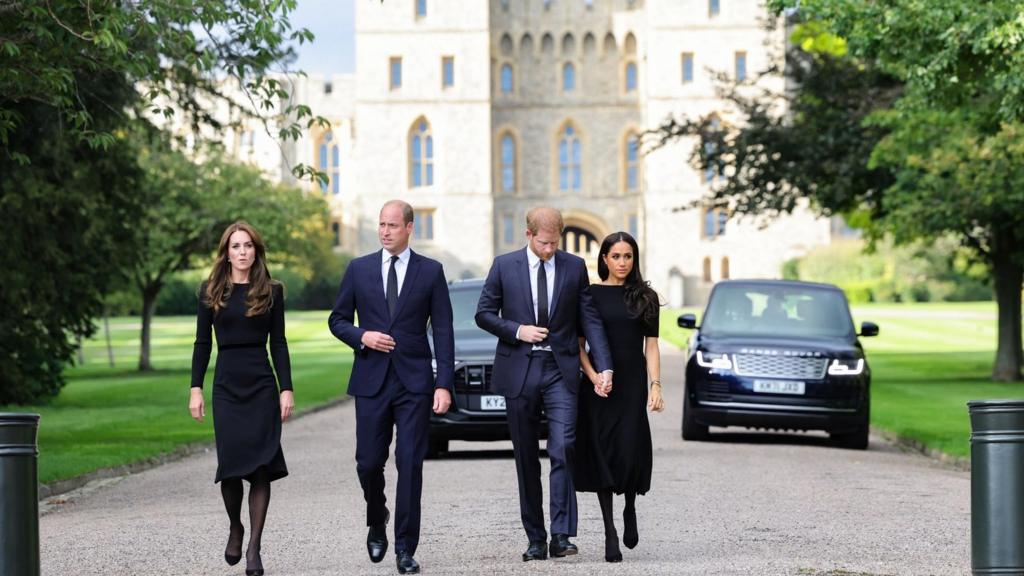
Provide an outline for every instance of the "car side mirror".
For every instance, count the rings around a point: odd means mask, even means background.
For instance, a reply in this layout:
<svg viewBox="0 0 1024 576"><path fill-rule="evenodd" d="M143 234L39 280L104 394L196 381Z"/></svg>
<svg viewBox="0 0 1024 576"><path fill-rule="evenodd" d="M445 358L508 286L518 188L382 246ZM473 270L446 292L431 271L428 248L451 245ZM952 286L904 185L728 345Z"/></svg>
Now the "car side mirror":
<svg viewBox="0 0 1024 576"><path fill-rule="evenodd" d="M876 323L866 321L862 323L861 327L861 331L859 335L863 337L871 337L879 335L879 327Z"/></svg>
<svg viewBox="0 0 1024 576"><path fill-rule="evenodd" d="M679 327L687 329L697 329L697 324L696 315L688 313L679 316L677 323Z"/></svg>

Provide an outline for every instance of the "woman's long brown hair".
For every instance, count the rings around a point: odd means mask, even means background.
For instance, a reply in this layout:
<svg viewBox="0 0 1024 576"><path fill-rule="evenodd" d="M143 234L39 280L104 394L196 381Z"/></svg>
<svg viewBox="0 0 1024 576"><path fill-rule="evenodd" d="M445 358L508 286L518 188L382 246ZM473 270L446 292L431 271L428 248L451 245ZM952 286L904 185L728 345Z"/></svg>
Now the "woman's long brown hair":
<svg viewBox="0 0 1024 576"><path fill-rule="evenodd" d="M226 305L232 290L231 266L228 255L231 234L239 231L246 232L252 240L255 254L249 273L249 289L246 297L247 317L265 314L273 304L273 286L276 282L272 280L266 265L265 245L255 228L243 220L239 220L227 227L220 240L216 259L205 287L205 304L217 313Z"/></svg>

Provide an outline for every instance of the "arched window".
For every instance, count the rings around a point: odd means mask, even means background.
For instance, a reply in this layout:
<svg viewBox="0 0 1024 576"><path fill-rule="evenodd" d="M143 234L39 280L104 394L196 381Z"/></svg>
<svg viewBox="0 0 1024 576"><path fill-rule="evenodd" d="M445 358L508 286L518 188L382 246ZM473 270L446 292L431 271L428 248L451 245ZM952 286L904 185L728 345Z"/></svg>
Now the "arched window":
<svg viewBox="0 0 1024 576"><path fill-rule="evenodd" d="M564 191L570 191L578 192L581 188L581 143L578 135L572 124L566 124L560 136L558 148L559 160L559 190Z"/></svg>
<svg viewBox="0 0 1024 576"><path fill-rule="evenodd" d="M501 91L505 94L511 94L514 89L514 80L513 69L510 64L507 63L502 65L501 70Z"/></svg>
<svg viewBox="0 0 1024 576"><path fill-rule="evenodd" d="M704 282L712 282L712 265L710 257L705 257L703 260L703 274L702 278Z"/></svg>
<svg viewBox="0 0 1024 576"><path fill-rule="evenodd" d="M333 194L338 194L340 191L340 152L339 147L334 140L332 132L328 131L321 137L318 149L318 169L328 175L328 181L320 183L321 192L326 193L329 185Z"/></svg>
<svg viewBox="0 0 1024 576"><path fill-rule="evenodd" d="M634 132L627 136L625 147L625 186L627 191L635 191L639 189L639 138Z"/></svg>
<svg viewBox="0 0 1024 576"><path fill-rule="evenodd" d="M425 119L419 119L413 126L410 132L409 156L410 160L410 181L411 187L433 186L433 140L430 125Z"/></svg>
<svg viewBox="0 0 1024 576"><path fill-rule="evenodd" d="M511 133L505 133L502 137L500 142L501 180L501 189L503 193L514 193L516 190L516 147L515 140Z"/></svg>
<svg viewBox="0 0 1024 576"><path fill-rule="evenodd" d="M625 73L625 88L626 92L633 92L636 90L638 81L637 72L637 66L635 62L630 62L626 64Z"/></svg>
<svg viewBox="0 0 1024 576"><path fill-rule="evenodd" d="M730 278L730 262L728 257L723 257L721 261L721 265L720 269L721 273L720 277L724 280Z"/></svg>
<svg viewBox="0 0 1024 576"><path fill-rule="evenodd" d="M564 64L562 72L562 83L563 91L568 92L575 90L576 85L575 68L574 63L569 62Z"/></svg>

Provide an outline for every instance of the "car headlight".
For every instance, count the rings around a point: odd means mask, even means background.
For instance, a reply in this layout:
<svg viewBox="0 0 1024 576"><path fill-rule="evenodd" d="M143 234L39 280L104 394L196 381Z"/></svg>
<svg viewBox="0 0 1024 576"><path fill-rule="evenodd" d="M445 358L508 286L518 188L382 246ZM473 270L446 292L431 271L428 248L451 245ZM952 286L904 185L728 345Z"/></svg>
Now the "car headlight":
<svg viewBox="0 0 1024 576"><path fill-rule="evenodd" d="M857 375L862 373L864 369L864 358L858 359L833 359L828 368L828 375L838 376Z"/></svg>
<svg viewBox="0 0 1024 576"><path fill-rule="evenodd" d="M707 352L698 350L696 354L697 362L699 366L713 369L728 370L732 370L732 363L728 354Z"/></svg>

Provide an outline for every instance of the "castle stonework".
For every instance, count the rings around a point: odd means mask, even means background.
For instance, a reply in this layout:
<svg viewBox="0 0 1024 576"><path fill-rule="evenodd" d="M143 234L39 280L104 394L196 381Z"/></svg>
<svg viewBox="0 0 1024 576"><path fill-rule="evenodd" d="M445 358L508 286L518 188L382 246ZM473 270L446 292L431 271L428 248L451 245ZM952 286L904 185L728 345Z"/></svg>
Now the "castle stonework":
<svg viewBox="0 0 1024 576"><path fill-rule="evenodd" d="M562 209L567 226L563 248L587 258L596 281L596 251L604 235L624 229L640 241L643 273L670 306L702 304L714 282L724 278L778 278L782 263L832 239L830 222L804 210L765 225L687 206L707 193L709 180L728 175L703 174L688 163L694 140L681 141L650 151L639 137L672 115L731 117L726 103L715 94L712 72L754 77L784 52L785 26L767 30L768 11L756 0L393 0L356 2L356 74L292 78L293 98L331 121L330 131L314 127L299 140L280 146L265 134L243 131L230 148L278 179L291 180L288 166L299 162L315 166L331 175L327 186L300 184L330 198L339 250L360 254L380 248L375 231L379 208L389 198L403 198L417 209L414 249L443 262L449 279L484 276L494 256L524 246L525 212L541 203ZM761 86L783 91L781 81Z"/></svg>

